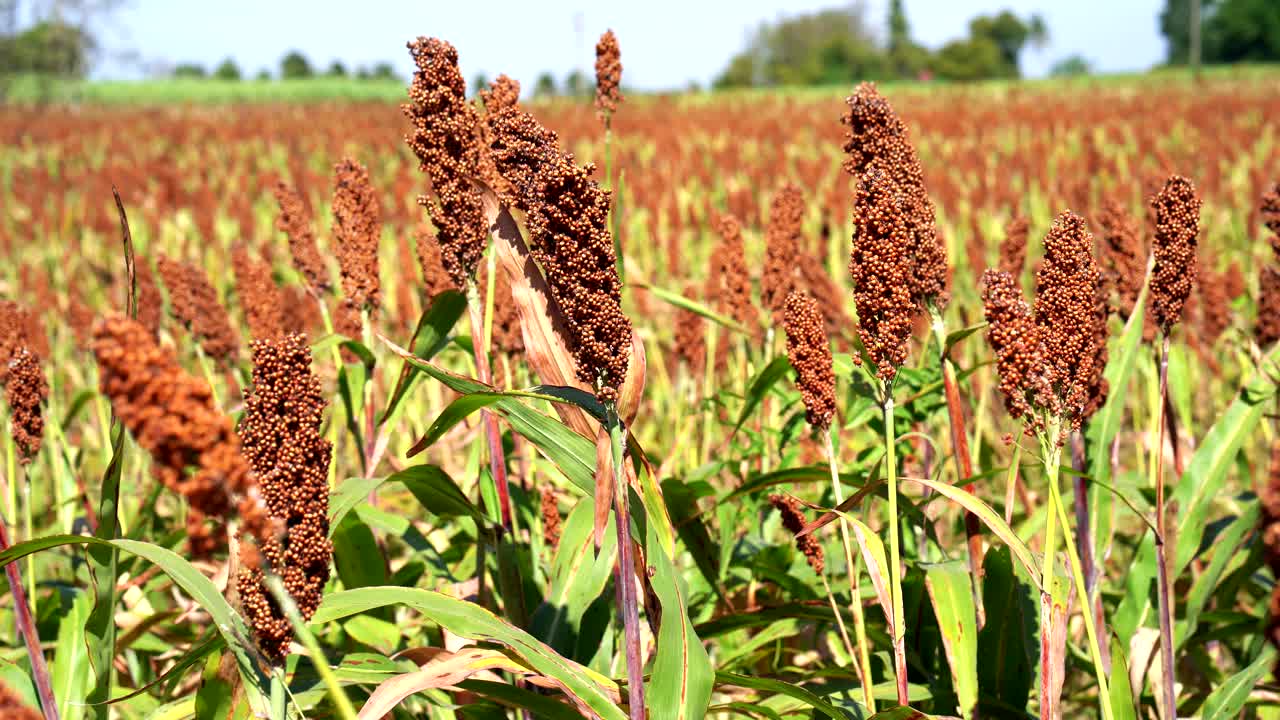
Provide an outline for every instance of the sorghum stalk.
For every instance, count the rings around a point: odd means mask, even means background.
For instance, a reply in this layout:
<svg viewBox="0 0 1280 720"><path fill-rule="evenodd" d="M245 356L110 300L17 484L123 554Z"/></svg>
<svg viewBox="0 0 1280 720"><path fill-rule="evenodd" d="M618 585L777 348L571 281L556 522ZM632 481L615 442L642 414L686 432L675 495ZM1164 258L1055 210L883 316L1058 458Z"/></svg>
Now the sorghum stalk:
<svg viewBox="0 0 1280 720"><path fill-rule="evenodd" d="M606 423L610 437L614 492L614 506L618 547L618 559L615 583L618 604L624 627L628 676L628 695L629 713L632 720L646 720L643 680L643 658L641 652L637 594L634 574L635 562L630 528L629 505L629 489L623 464L625 460L625 429L617 411L616 402L606 402Z"/></svg>
<svg viewBox="0 0 1280 720"><path fill-rule="evenodd" d="M893 616L892 633L897 688L899 704L904 705L908 703L908 684L905 649L905 616L901 584L902 569L901 562L897 492L896 443L893 421L894 403L892 391L892 380L885 380L882 385L882 405L884 429L885 457L887 480L890 552L890 589Z"/></svg>
<svg viewBox="0 0 1280 720"><path fill-rule="evenodd" d="M863 685L863 700L869 712L875 714L875 701L873 693L870 658L860 591L860 563L855 562L849 533L848 520L841 514L839 522L851 594L851 608L853 613L857 638L859 672ZM831 477L834 497L837 507L843 503L844 498L837 468L837 461L834 449L833 431L829 426L825 432L826 449Z"/></svg>

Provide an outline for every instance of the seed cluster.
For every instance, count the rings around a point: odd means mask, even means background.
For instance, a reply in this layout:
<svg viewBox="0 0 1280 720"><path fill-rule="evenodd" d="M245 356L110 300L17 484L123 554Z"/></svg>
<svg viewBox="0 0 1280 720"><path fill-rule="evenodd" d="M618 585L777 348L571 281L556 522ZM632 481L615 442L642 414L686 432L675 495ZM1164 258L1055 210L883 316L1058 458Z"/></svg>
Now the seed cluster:
<svg viewBox="0 0 1280 720"><path fill-rule="evenodd" d="M1200 339L1206 346L1212 346L1231 324L1231 301L1234 297L1229 294L1230 289L1227 281L1226 274L1202 263L1197 272L1199 293L1200 297L1198 319Z"/></svg>
<svg viewBox="0 0 1280 720"><path fill-rule="evenodd" d="M615 33L610 29L601 36L596 46L595 70L596 74L596 93L595 104L598 114L607 127L618 105L623 99L620 88L622 69L619 47Z"/></svg>
<svg viewBox="0 0 1280 720"><path fill-rule="evenodd" d="M853 323L844 309L845 295L828 272L821 259L814 253L801 248L797 253L797 262L801 280L807 293L816 299L823 316L827 334L838 341Z"/></svg>
<svg viewBox="0 0 1280 720"><path fill-rule="evenodd" d="M811 427L820 431L829 429L835 410L835 381L831 348L825 331L823 317L815 300L800 292L793 291L786 297L784 317L788 358L797 375L797 382L806 410L806 418Z"/></svg>
<svg viewBox="0 0 1280 720"><path fill-rule="evenodd" d="M878 376L886 382L891 381L906 358L914 321L922 308L912 293L910 254L912 233L898 188L884 172L873 166L860 182L854 205L856 230L853 238L849 270L853 282L859 333L868 355L877 367Z"/></svg>
<svg viewBox="0 0 1280 720"><path fill-rule="evenodd" d="M40 450L44 425L42 406L48 395L48 386L38 357L24 345L14 352L8 363L8 371L4 383L6 398L11 414L11 432L23 463L29 463Z"/></svg>
<svg viewBox="0 0 1280 720"><path fill-rule="evenodd" d="M334 233L340 269L344 303L358 310L376 311L381 304L378 253L381 230L381 209L367 169L350 158L345 158L335 166L333 201Z"/></svg>
<svg viewBox="0 0 1280 720"><path fill-rule="evenodd" d="M706 322L701 315L685 308L677 308L676 313L674 331L674 351L677 358L686 365L690 374L696 378L701 376L705 369L706 355ZM686 291L686 297L692 297L695 291L692 285Z"/></svg>
<svg viewBox="0 0 1280 720"><path fill-rule="evenodd" d="M793 534L798 534L806 524L804 513L798 500L794 497L772 494L769 498L770 503L780 512L784 528ZM825 566L824 552L816 537L812 534L796 537L796 546L804 555L807 561L816 574L822 574Z"/></svg>
<svg viewBox="0 0 1280 720"><path fill-rule="evenodd" d="M416 254L423 278L425 296L429 302L443 292L458 288L443 264L441 250L435 235L428 224L420 223L415 230L415 242Z"/></svg>
<svg viewBox="0 0 1280 720"><path fill-rule="evenodd" d="M435 195L434 202L426 196L419 197L418 204L427 207L436 230L444 266L457 286L462 287L475 277L477 263L484 251L488 228L484 218L480 192L472 182L481 176L480 119L474 107L466 99L466 84L458 68L458 53L451 44L440 39L421 37L407 45L417 68L409 89L409 102L401 107L413 126L406 141L419 159L419 169L427 175Z"/></svg>
<svg viewBox="0 0 1280 720"><path fill-rule="evenodd" d="M500 172L513 184L521 206L526 209L532 256L545 275L554 300L563 313L580 380L592 384L603 401L616 401L618 387L626 375L632 340L632 325L621 309L621 286L616 267L616 255L608 227L610 194L591 179L595 165L577 166L571 156L561 153L557 134L541 127L529 114L510 108L494 118L493 157Z"/></svg>
<svg viewBox="0 0 1280 720"><path fill-rule="evenodd" d="M135 273L137 288L137 320L154 336L158 337L163 311L163 303L161 294L153 272L145 260L139 258L135 263Z"/></svg>
<svg viewBox="0 0 1280 720"><path fill-rule="evenodd" d="M0 717L4 720L43 720L43 715L38 711L25 704L18 694L2 681L0 681Z"/></svg>
<svg viewBox="0 0 1280 720"><path fill-rule="evenodd" d="M173 316L187 328L198 341L206 354L225 367L234 363L239 351L239 341L226 310L219 301L216 291L202 271L191 265L160 255L158 262L158 271L169 293L170 309Z"/></svg>
<svg viewBox="0 0 1280 720"><path fill-rule="evenodd" d="M331 283L324 261L318 249L314 232L311 212L298 192L282 181L278 181L273 190L280 210L276 221L276 228L286 234L294 267L305 279L312 292L318 295L330 290Z"/></svg>
<svg viewBox="0 0 1280 720"><path fill-rule="evenodd" d="M1038 328L1030 306L1026 301L1019 285L1012 275L1003 271L988 269L982 276L984 313L988 326L988 340L996 356L1000 390L1006 409L1012 418L1024 420L1029 434L1042 427L1042 421L1033 411L1032 403L1047 404L1052 402L1045 370L1046 364Z"/></svg>
<svg viewBox="0 0 1280 720"><path fill-rule="evenodd" d="M775 195L771 203L769 219L766 231L766 259L761 281L761 304L773 313L773 320L775 324L781 320L787 297L796 285L797 258L805 209L803 193L795 184L787 183Z"/></svg>
<svg viewBox="0 0 1280 720"><path fill-rule="evenodd" d="M1257 297L1257 311L1255 332L1257 343L1266 348L1280 339L1280 184L1276 188L1264 195L1261 210L1265 223L1272 234L1269 241L1272 254L1269 262L1263 262L1259 270L1259 291Z"/></svg>
<svg viewBox="0 0 1280 720"><path fill-rule="evenodd" d="M236 288L249 330L255 339L268 339L278 337L283 333L283 306L279 289L272 278L270 265L253 257L245 244L237 244L232 250L231 259L236 281Z"/></svg>
<svg viewBox="0 0 1280 720"><path fill-rule="evenodd" d="M320 434L325 402L320 383L311 370L311 352L304 336L296 334L253 343L253 388L245 402L245 413L239 429L243 452L256 476L268 512L286 531L262 545L261 552L272 571L278 574L304 619L310 619L319 605L329 576L332 545L328 538L329 468L333 446ZM260 566L243 567L237 583L243 609L265 655L276 662L282 661L292 638L291 626L262 584L263 574Z"/></svg>
<svg viewBox="0 0 1280 720"><path fill-rule="evenodd" d="M1273 235L1280 236L1280 181L1269 190L1263 194L1260 206L1260 214L1263 222Z"/></svg>
<svg viewBox="0 0 1280 720"><path fill-rule="evenodd" d="M550 487L543 487L540 493L540 508L542 519L543 534L544 544L548 547L554 549L559 546L561 535L561 520L555 491Z"/></svg>
<svg viewBox="0 0 1280 720"><path fill-rule="evenodd" d="M1150 286L1153 316L1161 331L1167 334L1181 319L1183 308L1196 278L1196 256L1199 214L1201 203L1192 184L1183 177L1173 175L1150 201L1155 220L1153 249L1155 257Z"/></svg>
<svg viewBox="0 0 1280 720"><path fill-rule="evenodd" d="M907 263L912 296L921 304L927 301L945 303L948 278L946 250L937 232L934 207L929 197L916 151L911 142L906 125L872 83L862 83L847 100L848 111L842 119L847 128L844 149L847 154L844 169L862 182L877 169L900 197L900 210L911 237L901 261Z"/></svg>
<svg viewBox="0 0 1280 720"><path fill-rule="evenodd" d="M1141 291L1146 269L1147 251L1143 246L1138 227L1120 202L1109 200L1097 218L1102 231L1102 240L1100 258L1105 283L1115 290L1119 315L1127 321L1133 310Z"/></svg>
<svg viewBox="0 0 1280 720"><path fill-rule="evenodd" d="M1030 224L1027 216L1019 215L1013 218L1006 224L1004 238L999 245L999 269L1015 277L1020 277L1024 269Z"/></svg>
<svg viewBox="0 0 1280 720"><path fill-rule="evenodd" d="M27 345L27 324L24 318L26 311L15 302L8 300L0 300L0 384L4 383L9 372L10 362L21 349Z"/></svg>
<svg viewBox="0 0 1280 720"><path fill-rule="evenodd" d="M519 82L505 74L500 74L490 85L487 89L481 90L479 94L487 114L496 114L508 108L513 108L518 105L521 86Z"/></svg>
<svg viewBox="0 0 1280 720"><path fill-rule="evenodd" d="M707 289L709 297L715 304L717 309L724 312L754 335L758 335L759 321L758 311L752 301L751 281L745 260L744 242L740 223L733 215L723 214L716 221L716 228L721 240L713 251Z"/></svg>
<svg viewBox="0 0 1280 720"><path fill-rule="evenodd" d="M101 391L108 397L116 414L137 443L151 454L153 475L166 487L184 496L194 512L188 526L192 550L202 555L225 542L200 522L206 517L214 520L220 529L236 509L245 532L256 538L268 538L274 532L230 419L214 406L212 391L206 382L182 370L171 348L162 348L141 324L120 315L111 315L96 323L93 348L99 366ZM249 553L253 547L247 543L242 546Z"/></svg>
<svg viewBox="0 0 1280 720"><path fill-rule="evenodd" d="M1046 369L1057 404L1049 405L1054 414L1071 421L1073 429L1079 429L1089 397L1099 353L1098 342L1105 342L1106 301L1101 300L1099 271L1093 256L1093 239L1081 217L1068 211L1058 216L1045 239L1045 256L1036 274L1036 295L1034 311Z"/></svg>

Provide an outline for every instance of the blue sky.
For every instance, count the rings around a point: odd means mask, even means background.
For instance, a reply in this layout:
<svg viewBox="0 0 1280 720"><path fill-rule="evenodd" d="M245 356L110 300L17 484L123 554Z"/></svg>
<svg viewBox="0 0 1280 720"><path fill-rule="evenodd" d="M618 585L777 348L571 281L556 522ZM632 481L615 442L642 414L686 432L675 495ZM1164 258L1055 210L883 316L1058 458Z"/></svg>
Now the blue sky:
<svg viewBox="0 0 1280 720"><path fill-rule="evenodd" d="M224 0L215 4L183 0L133 0L105 21L103 43L107 52L94 74L103 78L139 77L138 64L121 60L119 52L134 49L142 61L155 67L191 60L211 67L230 54L248 75L264 67L274 71L286 50L299 49L321 68L337 58L350 68L385 60L393 62L403 76L412 68L403 44L414 35L436 35L458 46L462 68L468 80L481 71L491 77L506 71L529 89L540 72L548 69L560 79L576 66L590 73L595 39L607 28L614 28L622 47L625 85L648 90L679 88L692 81L707 85L760 21L841 4L808 0L740 0L730 3L701 3L688 0L646 0L624 3L589 3L582 0L546 0L508 4L473 0L366 0L356 3L331 0ZM1160 61L1165 49L1155 21L1164 0L905 0L915 40L934 48L965 34L969 17L1008 8L1022 15L1037 10L1046 18L1051 37L1046 49L1025 51L1022 62L1027 75L1042 76L1057 59L1078 52L1104 72L1143 70ZM867 16L883 31L887 0L866 0Z"/></svg>

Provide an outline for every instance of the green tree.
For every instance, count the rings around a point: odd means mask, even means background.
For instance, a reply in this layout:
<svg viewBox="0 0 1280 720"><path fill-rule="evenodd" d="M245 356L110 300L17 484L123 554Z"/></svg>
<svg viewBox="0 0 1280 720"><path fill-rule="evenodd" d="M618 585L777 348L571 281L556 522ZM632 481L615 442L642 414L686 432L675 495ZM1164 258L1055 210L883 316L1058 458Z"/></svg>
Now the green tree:
<svg viewBox="0 0 1280 720"><path fill-rule="evenodd" d="M554 96L557 92L556 82L553 75L549 72L542 72L537 78L535 84L534 93L535 97L543 97Z"/></svg>
<svg viewBox="0 0 1280 720"><path fill-rule="evenodd" d="M399 79L392 64L384 61L375 64L371 73L371 78L377 80L399 80Z"/></svg>
<svg viewBox="0 0 1280 720"><path fill-rule="evenodd" d="M977 36L948 42L933 57L930 64L933 71L939 78L959 82L968 82L1004 76L1009 70L999 46L988 37Z"/></svg>
<svg viewBox="0 0 1280 720"><path fill-rule="evenodd" d="M285 79L290 79L309 78L314 74L311 65L305 56L300 51L291 51L283 57L281 63L281 77Z"/></svg>
<svg viewBox="0 0 1280 720"><path fill-rule="evenodd" d="M1178 65L1185 64L1189 61L1190 49L1190 0L1166 0L1165 5L1158 18L1159 29L1166 39L1166 63ZM1208 16L1214 4L1214 0L1201 0L1202 19Z"/></svg>
<svg viewBox="0 0 1280 720"><path fill-rule="evenodd" d="M327 77L336 77L340 78L347 77L348 73L344 64L339 60L334 60L329 66L326 72Z"/></svg>
<svg viewBox="0 0 1280 720"><path fill-rule="evenodd" d="M1053 64L1050 70L1050 75L1057 77L1068 77L1083 76L1092 74L1092 66L1090 62L1081 55L1075 54L1062 59Z"/></svg>
<svg viewBox="0 0 1280 720"><path fill-rule="evenodd" d="M222 80L235 81L241 80L242 76L241 70L232 58L226 58L219 64L214 73L215 77Z"/></svg>
<svg viewBox="0 0 1280 720"><path fill-rule="evenodd" d="M581 70L575 68L567 74L563 86L565 94L571 97L581 97L593 91Z"/></svg>
<svg viewBox="0 0 1280 720"><path fill-rule="evenodd" d="M11 36L0 37L0 67L9 72L68 77L82 77L88 70L88 55L95 47L93 40L85 31L75 26L57 21L44 21L36 24L22 32Z"/></svg>
<svg viewBox="0 0 1280 720"><path fill-rule="evenodd" d="M864 6L856 4L844 8L799 15L772 23L763 23L749 41L746 49L734 56L716 81L718 87L761 85L810 85L846 83L889 75L890 68L886 55L865 17Z"/></svg>
<svg viewBox="0 0 1280 720"><path fill-rule="evenodd" d="M206 78L208 74L204 66L198 63L190 62L184 62L176 65L173 69L171 75L175 78L182 78L193 79Z"/></svg>
<svg viewBox="0 0 1280 720"><path fill-rule="evenodd" d="M914 77L928 64L929 54L926 49L914 42L911 38L909 22L906 15L903 0L891 0L889 8L889 43L888 48L889 62L898 77Z"/></svg>
<svg viewBox="0 0 1280 720"><path fill-rule="evenodd" d="M1215 63L1252 62L1280 62L1280 0L1219 0L1203 25L1203 50L1205 61Z"/></svg>
<svg viewBox="0 0 1280 720"><path fill-rule="evenodd" d="M478 94L481 90L486 89L489 85L489 80L487 76L484 72L479 72L473 79L473 95Z"/></svg>
<svg viewBox="0 0 1280 720"><path fill-rule="evenodd" d="M993 16L979 16L970 21L970 35L972 39L985 38L994 44L999 52L1004 69L1000 74L1013 77L1020 77L1019 56L1028 43L1041 47L1047 42L1048 36L1047 28L1043 20L1038 14L1034 14L1025 21L1007 10Z"/></svg>

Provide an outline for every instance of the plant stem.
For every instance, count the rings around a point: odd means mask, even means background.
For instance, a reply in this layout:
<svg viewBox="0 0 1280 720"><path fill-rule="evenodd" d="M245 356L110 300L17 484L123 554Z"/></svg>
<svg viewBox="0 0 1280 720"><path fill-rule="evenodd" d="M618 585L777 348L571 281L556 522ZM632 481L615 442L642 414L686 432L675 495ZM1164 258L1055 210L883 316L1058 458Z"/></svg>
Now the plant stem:
<svg viewBox="0 0 1280 720"><path fill-rule="evenodd" d="M1158 417L1157 443L1154 447L1155 458L1156 510L1157 535L1155 539L1157 554L1158 584L1158 604L1163 682L1162 693L1165 717L1176 718L1174 639L1172 623L1171 590L1166 547L1164 540L1166 533L1165 493L1163 469L1165 422L1167 414L1164 410L1168 393L1168 362L1170 339L1167 333L1162 333L1160 353L1159 376L1160 407L1162 411L1157 413Z"/></svg>
<svg viewBox="0 0 1280 720"><path fill-rule="evenodd" d="M894 422L893 414L894 406L891 382L884 382L883 387L883 414L886 472L887 472L890 558L890 594L892 606L892 640L898 700L899 705L908 705L908 683L905 644L905 620L901 584L902 568L899 533L898 494Z"/></svg>
<svg viewBox="0 0 1280 720"><path fill-rule="evenodd" d="M865 623L861 602L858 567L855 563L850 540L848 522L841 513L839 523L851 594L851 608L853 612L858 640L858 652L859 674L862 678L864 702L869 712L875 714L875 701L873 696L869 653L865 633ZM837 507L844 502L843 492L839 478L833 438L834 431L829 427L825 433L826 447L834 497ZM841 628L842 636L845 632L842 621L837 611L836 616Z"/></svg>
<svg viewBox="0 0 1280 720"><path fill-rule="evenodd" d="M635 566L629 518L629 491L624 470L624 429L615 404L611 402L606 405L606 421L610 437L612 468L614 479L614 506L617 522L618 554L615 577L617 601L623 622L628 680L628 700L631 720L646 720L643 680L643 671L637 595L634 574Z"/></svg>
<svg viewBox="0 0 1280 720"><path fill-rule="evenodd" d="M268 573L264 579L275 601L284 612L292 627L296 637L304 647L307 655L324 685L333 704L338 712L338 716L344 720L356 720L357 715L355 710L328 663L322 649L302 618L292 598L285 589L280 578L273 573ZM275 703L275 678L279 675L283 692L283 669L277 669L273 674L273 707Z"/></svg>
<svg viewBox="0 0 1280 720"><path fill-rule="evenodd" d="M11 592L16 623L26 645L34 682L45 720L58 720L59 715L48 668L43 652L37 628L28 603L17 562L10 562L5 568ZM10 548L10 542L5 521L0 517L0 551Z"/></svg>
<svg viewBox="0 0 1280 720"><path fill-rule="evenodd" d="M1060 702L1064 669L1061 664L1065 660L1055 653L1053 628L1054 608L1054 589L1056 581L1056 525L1058 516L1054 508L1061 460L1061 419L1051 416L1039 436L1044 466L1044 479L1049 488L1049 505L1047 509L1046 526L1043 553L1040 631L1040 718L1045 719L1060 717Z"/></svg>
<svg viewBox="0 0 1280 720"><path fill-rule="evenodd" d="M1014 497L1016 493L1021 452L1022 450L1021 443L1015 439L1013 446L1013 452L1007 475L1007 482L1005 498L1004 515L1004 519L1006 523L1011 525L1014 505Z"/></svg>
<svg viewBox="0 0 1280 720"><path fill-rule="evenodd" d="M505 532L512 528L512 515L504 453L496 417L488 409L481 409L481 419L485 429L488 443L490 471L497 492L501 522ZM492 384L492 376L488 353L487 336L478 289L475 282L469 282L467 287L468 307L472 331L473 351L478 381L487 384ZM493 277L492 271L488 276Z"/></svg>

